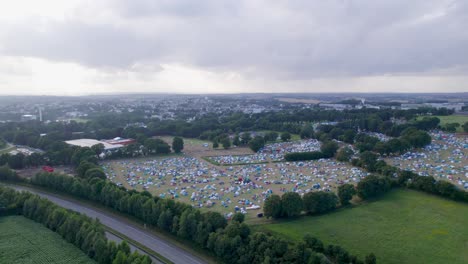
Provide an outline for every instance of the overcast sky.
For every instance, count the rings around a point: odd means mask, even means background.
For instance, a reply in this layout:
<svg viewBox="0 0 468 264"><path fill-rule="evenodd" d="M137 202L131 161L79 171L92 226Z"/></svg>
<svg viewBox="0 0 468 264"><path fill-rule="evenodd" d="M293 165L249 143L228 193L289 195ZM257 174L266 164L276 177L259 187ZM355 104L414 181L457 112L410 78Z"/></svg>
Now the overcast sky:
<svg viewBox="0 0 468 264"><path fill-rule="evenodd" d="M191 93L288 92L468 92L468 1L422 0L291 0L287 1L263 0L19 0L12 1L1 0L0 11L0 94L46 94L69 95L140 92Z"/></svg>

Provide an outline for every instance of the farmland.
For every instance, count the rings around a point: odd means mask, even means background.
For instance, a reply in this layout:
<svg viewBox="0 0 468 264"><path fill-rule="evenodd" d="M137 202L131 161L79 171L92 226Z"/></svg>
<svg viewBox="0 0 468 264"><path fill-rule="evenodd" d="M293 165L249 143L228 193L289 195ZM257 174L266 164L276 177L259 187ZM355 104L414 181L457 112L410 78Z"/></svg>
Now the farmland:
<svg viewBox="0 0 468 264"><path fill-rule="evenodd" d="M57 264L61 263L72 264L90 264L95 262L89 258L75 246L62 239L59 235L41 225L21 216L0 217L0 263L32 263Z"/></svg>
<svg viewBox="0 0 468 264"><path fill-rule="evenodd" d="M468 227L466 223L468 216L468 205L447 200L419 192L408 190L394 190L377 201L363 204L353 208L346 208L330 214L314 217L308 216L294 220L256 226L256 229L267 230L293 240L300 240L307 232L328 244L337 244L362 257L372 252L378 257L378 263L448 263L455 264L468 263Z"/></svg>

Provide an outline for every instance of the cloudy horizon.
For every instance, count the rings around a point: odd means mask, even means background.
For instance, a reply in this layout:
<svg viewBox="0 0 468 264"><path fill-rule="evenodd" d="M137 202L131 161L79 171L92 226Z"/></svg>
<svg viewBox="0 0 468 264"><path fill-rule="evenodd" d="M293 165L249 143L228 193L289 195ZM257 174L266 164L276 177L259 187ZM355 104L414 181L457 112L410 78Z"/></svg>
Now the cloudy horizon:
<svg viewBox="0 0 468 264"><path fill-rule="evenodd" d="M468 92L468 32L465 28L468 23L468 1L425 0L409 1L333 0L329 1L205 0L196 1L186 0L105 0L101 1L81 0L50 0L36 1L19 0L4 2L0 11L0 95L78 95L124 93L279 93L373 92L384 93L409 92Z"/></svg>

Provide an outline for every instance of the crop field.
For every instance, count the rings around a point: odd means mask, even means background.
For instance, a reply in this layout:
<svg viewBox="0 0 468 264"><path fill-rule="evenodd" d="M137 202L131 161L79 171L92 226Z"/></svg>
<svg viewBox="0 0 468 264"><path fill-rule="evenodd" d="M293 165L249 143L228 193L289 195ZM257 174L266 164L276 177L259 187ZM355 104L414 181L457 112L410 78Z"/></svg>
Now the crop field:
<svg viewBox="0 0 468 264"><path fill-rule="evenodd" d="M372 252L377 256L377 262L385 264L417 263L434 264L444 263L457 264L468 263L468 205L448 200L416 191L399 189L392 191L374 202L363 204L353 208L345 208L323 216L306 216L299 219L255 226L256 229L265 230L280 234L289 239L298 240L308 233L320 239L326 244L338 244L362 258Z"/></svg>
<svg viewBox="0 0 468 264"><path fill-rule="evenodd" d="M42 264L91 264L95 262L86 256L82 251L66 241L59 235L48 229L40 224L21 216L0 217L0 263L5 263L12 264L16 263L21 264L27 263Z"/></svg>
<svg viewBox="0 0 468 264"><path fill-rule="evenodd" d="M102 162L102 166L109 180L125 187L140 190L147 190L153 194L161 197L170 198L187 203L199 208L214 210L223 213L235 212L237 206L238 210L255 213L262 212L261 208L254 210L253 205L262 207L265 199L272 193L279 194L289 191L304 193L314 190L327 190L336 191L340 184L349 182L355 183L368 174L359 169L332 159L304 162L271 162L270 156L260 164L251 164L237 165L225 164L221 166L207 162L204 155L200 158L199 154L193 154L195 149L178 156L166 156ZM248 163L252 156L217 156L220 157L228 157L222 161L233 161L238 162L237 158L242 157L241 162ZM302 147L317 147L315 143L311 145L306 140ZM288 143L286 147L292 147Z"/></svg>
<svg viewBox="0 0 468 264"><path fill-rule="evenodd" d="M468 115L450 115L448 116L433 116L440 119L440 125L442 126L448 123L459 123L460 125L460 127L457 128L457 132L463 132L463 128L461 127L465 122L468 122ZM422 117L418 117L418 119L422 119L424 117L420 116Z"/></svg>

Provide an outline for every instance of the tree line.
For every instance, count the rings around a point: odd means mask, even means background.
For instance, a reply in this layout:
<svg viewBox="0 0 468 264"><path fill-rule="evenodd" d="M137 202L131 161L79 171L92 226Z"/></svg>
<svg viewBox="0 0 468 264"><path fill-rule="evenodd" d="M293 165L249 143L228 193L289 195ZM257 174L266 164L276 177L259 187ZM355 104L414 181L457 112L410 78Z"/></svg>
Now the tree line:
<svg viewBox="0 0 468 264"><path fill-rule="evenodd" d="M364 199L373 198L385 193L395 187L401 187L413 189L457 201L468 202L468 193L450 182L442 180L437 180L432 176L422 176L411 171L403 170L393 166L386 164L386 162L378 159L378 156L374 153L368 151L360 154L359 158L355 159L351 161L354 166L359 166L371 172L377 173L381 176L368 176L359 182L357 186L357 194Z"/></svg>
<svg viewBox="0 0 468 264"><path fill-rule="evenodd" d="M129 246L125 241L119 244L107 240L103 226L98 220L94 220L86 216L58 206L48 200L27 192L19 192L7 187L0 186L0 200L10 209L15 209L17 213L21 214L25 217L42 224L49 229L59 234L68 242L73 244L98 263L107 264L148 264L152 263L151 259L146 255L141 255L135 251L132 253Z"/></svg>
<svg viewBox="0 0 468 264"><path fill-rule="evenodd" d="M316 248L306 242L294 243L279 237L261 232L253 232L247 224L243 222L244 217L236 214L229 223L224 216L216 212L202 212L189 205L169 199L165 199L153 196L148 191L140 192L119 187L108 181L97 178L90 179L76 178L54 173L39 173L30 180L30 184L69 194L73 196L99 203L107 207L136 218L151 226L180 238L191 242L213 255L222 263L344 263L376 263L362 261L339 246L330 245L326 247ZM13 171L4 168L0 170L0 179L19 180ZM312 240L323 245L319 240L314 238ZM287 214L295 214L292 209Z"/></svg>
<svg viewBox="0 0 468 264"><path fill-rule="evenodd" d="M35 152L30 155L25 155L21 153L13 155L6 153L0 155L0 166L7 165L11 168L16 169L20 169L45 165L49 165L53 166L60 165L71 165L77 167L84 161L88 163L95 164L97 169L97 163L100 158L112 159L125 158L153 155L162 155L171 153L171 146L161 139L155 138L144 138L142 142L138 142L110 151L104 151L104 144L97 144L91 147L86 147L72 146L60 141L54 143L47 147L45 153L39 153ZM184 144L183 139L179 137L174 137L172 145L172 149L175 153L179 153L183 150Z"/></svg>

